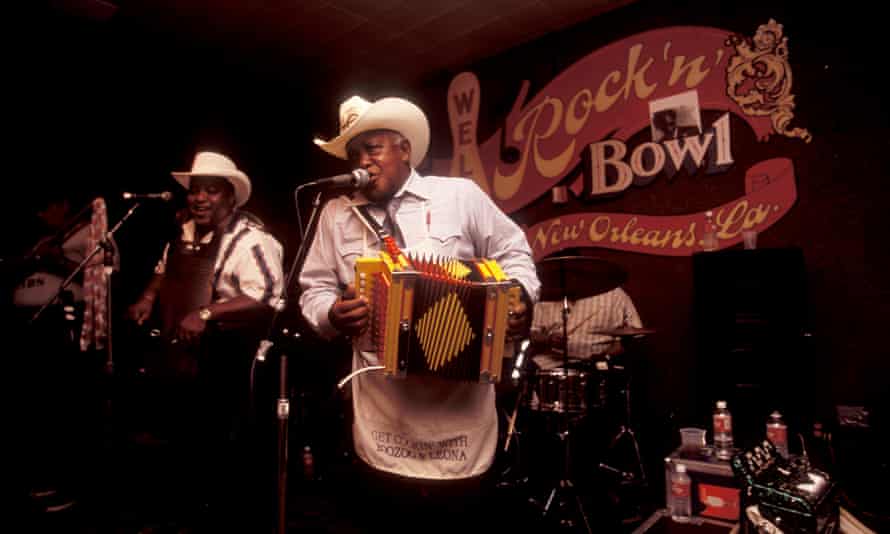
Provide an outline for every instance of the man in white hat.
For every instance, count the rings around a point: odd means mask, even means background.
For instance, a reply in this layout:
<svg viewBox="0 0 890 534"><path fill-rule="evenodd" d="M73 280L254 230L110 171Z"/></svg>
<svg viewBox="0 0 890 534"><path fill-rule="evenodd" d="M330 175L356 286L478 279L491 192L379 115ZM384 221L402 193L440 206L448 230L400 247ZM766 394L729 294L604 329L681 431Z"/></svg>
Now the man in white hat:
<svg viewBox="0 0 890 534"><path fill-rule="evenodd" d="M255 217L240 209L251 196L251 181L227 156L212 152L198 152L190 171L171 173L187 191L188 219L182 224L179 238L168 244L148 286L129 310L129 317L140 325L150 321L154 307L158 317L156 324L165 343L148 372L162 378L156 408L164 429L171 435L199 448L209 436L214 450L194 452L213 461L220 452L239 415L243 415L248 401L250 366L273 309L280 305L283 294L282 246ZM214 468L220 475L204 482L208 488L216 481L235 478L232 462L218 457L219 462ZM195 463L199 457L191 457L184 461ZM271 414L274 406L264 406ZM208 422L206 428L196 423Z"/></svg>
<svg viewBox="0 0 890 534"><path fill-rule="evenodd" d="M169 337L182 341L194 341L202 334L211 319L220 320L232 315L277 306L283 291L282 248L279 242L265 230L256 218L237 209L246 203L251 193L251 181L226 156L212 152L201 152L196 155L191 171L172 173L175 179L187 190L188 218L182 225L179 243L192 257L213 248L212 299L195 309L181 310L182 317L178 324L170 326ZM148 320L168 268L167 264L173 251L169 243L155 269L155 276L137 302L129 309L131 318L140 324Z"/></svg>
<svg viewBox="0 0 890 534"><path fill-rule="evenodd" d="M403 251L463 259L486 257L496 260L507 276L518 281L524 290L523 302L513 312L509 327L515 334L527 328L531 305L540 291L529 243L522 232L471 179L419 175L415 168L424 160L431 134L425 113L413 103L400 98L384 98L371 103L355 95L340 105L340 134L329 142L315 141L323 150L369 173L370 180L360 191L331 200L321 212L317 232L300 276L302 312L312 327L323 337L358 336L369 326L368 302L356 296L353 281L356 258L375 255L380 248L379 240L352 206L365 205L363 209L393 236ZM358 456L377 473L384 473L400 483L415 479L421 492L443 487L442 481L478 482L492 464L498 437L494 386L415 375L393 380L380 372L366 372L353 377L353 441ZM354 348L353 370L379 364L376 354Z"/></svg>

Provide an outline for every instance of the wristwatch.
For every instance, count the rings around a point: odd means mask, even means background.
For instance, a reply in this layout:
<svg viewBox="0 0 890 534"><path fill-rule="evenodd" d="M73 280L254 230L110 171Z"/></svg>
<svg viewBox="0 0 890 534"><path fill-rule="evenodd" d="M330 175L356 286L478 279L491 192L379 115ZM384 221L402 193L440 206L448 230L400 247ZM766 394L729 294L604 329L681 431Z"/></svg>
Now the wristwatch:
<svg viewBox="0 0 890 534"><path fill-rule="evenodd" d="M200 308L198 312L199 318L204 321L206 321L210 320L212 313L210 309L210 308L205 306L205 307Z"/></svg>

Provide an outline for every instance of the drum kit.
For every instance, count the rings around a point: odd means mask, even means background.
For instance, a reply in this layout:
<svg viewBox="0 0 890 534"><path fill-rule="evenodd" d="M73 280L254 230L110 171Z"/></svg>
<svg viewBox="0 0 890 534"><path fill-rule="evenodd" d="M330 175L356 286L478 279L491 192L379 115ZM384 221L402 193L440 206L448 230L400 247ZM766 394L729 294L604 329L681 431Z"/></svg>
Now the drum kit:
<svg viewBox="0 0 890 534"><path fill-rule="evenodd" d="M534 481L529 481L529 477L516 478L516 472L528 474L529 470L521 465L510 465L505 472L512 472L513 479L509 482L501 482L502 487L524 486L535 492L527 501L537 506L543 517L564 528L583 528L585 532L592 532L590 522L572 474L575 469L571 452L575 446L574 437L592 412L615 412L601 419L618 423L615 435L603 435L607 442L604 452L593 465L595 469L621 484L646 485L646 474L631 419L631 378L628 348L636 346L632 341L654 333L653 329L623 325L597 329L591 333L612 338L612 353L586 358L570 358L568 342L571 333L568 329L570 302L606 293L622 285L627 279L626 272L615 264L596 258L580 256L565 256L542 260L537 266L542 285L541 302L562 303L562 335L554 337L556 346L538 343L535 350L552 353L560 364L556 367L532 369L528 362L533 360L526 353L532 345L526 342L514 361L513 381L518 395L508 422L503 452L508 453L512 443L527 439L556 438L560 452L554 456L555 467L559 472L558 478L545 477L555 481L542 493L536 492ZM516 424L520 412L546 421L542 431ZM622 459L619 465L607 461L613 457ZM528 436L538 431L548 436ZM524 462L516 455L511 463Z"/></svg>

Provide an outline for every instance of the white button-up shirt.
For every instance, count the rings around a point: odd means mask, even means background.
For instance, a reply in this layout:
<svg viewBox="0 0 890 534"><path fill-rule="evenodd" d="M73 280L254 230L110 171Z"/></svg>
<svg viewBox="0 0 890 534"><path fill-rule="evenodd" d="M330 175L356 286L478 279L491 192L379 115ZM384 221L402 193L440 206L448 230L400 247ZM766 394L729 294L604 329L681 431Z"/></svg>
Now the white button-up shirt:
<svg viewBox="0 0 890 534"><path fill-rule="evenodd" d="M357 455L377 469L406 476L430 479L459 479L481 474L491 465L498 438L494 387L489 384L462 382L420 375L398 379L385 376L380 372L367 372L352 379L354 423L353 434ZM495 259L506 275L519 281L533 301L537 299L540 287L528 242L522 230L498 208L474 182L463 178L423 177L414 172L386 207L404 241L402 250L461 259L484 257ZM300 279L302 312L310 324L323 336L332 337L337 333L328 320L328 312L346 284L353 282L355 261L358 257L376 255L380 248L378 239L353 210L352 205L368 203L360 194L353 200L343 196L329 202L322 211L315 239L308 253ZM376 354L353 350L353 370L377 364ZM369 207L371 214L381 226L387 213L381 207Z"/></svg>
<svg viewBox="0 0 890 534"><path fill-rule="evenodd" d="M471 180L447 177L421 176L414 171L389 204L388 208L405 241L403 250L426 250L442 256L466 259L484 257L496 260L507 276L520 282L532 300L536 302L540 287L530 247L522 230L496 206L490 198ZM342 196L330 201L322 211L315 239L308 254L299 279L303 292L300 299L303 314L316 331L326 337L333 337L337 333L328 320L328 312L340 293L343 285L353 282L355 261L358 257L374 255L380 249L377 236L370 231L351 209L352 205L368 203L360 194L354 201ZM382 208L373 206L369 210L381 226L386 214Z"/></svg>

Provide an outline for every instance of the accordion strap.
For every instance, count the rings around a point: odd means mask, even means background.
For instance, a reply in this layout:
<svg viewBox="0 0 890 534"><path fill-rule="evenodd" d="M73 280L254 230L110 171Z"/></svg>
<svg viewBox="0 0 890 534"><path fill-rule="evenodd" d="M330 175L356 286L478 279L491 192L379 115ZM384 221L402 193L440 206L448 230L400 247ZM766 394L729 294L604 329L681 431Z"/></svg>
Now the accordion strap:
<svg viewBox="0 0 890 534"><path fill-rule="evenodd" d="M384 244L384 248L391 256L396 257L401 254L401 250L393 237L384 226L380 225L368 211L368 205L353 206L354 211L365 224L379 239Z"/></svg>
<svg viewBox="0 0 890 534"><path fill-rule="evenodd" d="M365 205L353 206L354 211L362 220L369 229L382 241L386 238L391 236L387 230L375 220L368 210L368 204Z"/></svg>

